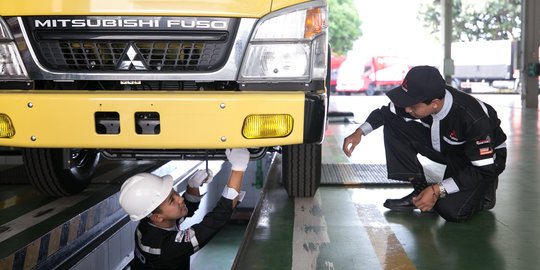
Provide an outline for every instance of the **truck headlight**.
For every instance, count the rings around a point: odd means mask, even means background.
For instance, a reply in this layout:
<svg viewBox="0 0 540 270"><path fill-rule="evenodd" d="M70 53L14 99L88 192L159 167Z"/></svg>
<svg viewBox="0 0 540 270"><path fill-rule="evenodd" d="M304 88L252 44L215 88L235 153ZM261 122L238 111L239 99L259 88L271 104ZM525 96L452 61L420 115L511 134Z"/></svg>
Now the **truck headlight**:
<svg viewBox="0 0 540 270"><path fill-rule="evenodd" d="M325 6L314 6L310 4L301 4L290 8L284 9L266 16L260 20L249 43L239 77L239 81L283 81L308 82L314 79L322 79L326 78L327 34L327 15ZM313 1L317 5L323 2Z"/></svg>
<svg viewBox="0 0 540 270"><path fill-rule="evenodd" d="M309 59L310 49L307 44L269 44L267 45L252 45L248 48L247 55L250 60L245 63L242 70L243 77L247 79L256 79L263 78L267 79L278 78L300 79L305 80L309 79Z"/></svg>
<svg viewBox="0 0 540 270"><path fill-rule="evenodd" d="M27 75L26 70L20 56L15 43L12 37L9 32L6 24L4 20L0 17L0 80L9 80L28 79Z"/></svg>

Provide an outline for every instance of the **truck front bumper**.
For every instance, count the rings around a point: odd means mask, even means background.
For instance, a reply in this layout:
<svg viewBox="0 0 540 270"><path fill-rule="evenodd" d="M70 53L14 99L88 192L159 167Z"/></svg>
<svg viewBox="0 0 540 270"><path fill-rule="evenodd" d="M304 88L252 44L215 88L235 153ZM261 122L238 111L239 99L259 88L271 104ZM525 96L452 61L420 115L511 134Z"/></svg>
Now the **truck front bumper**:
<svg viewBox="0 0 540 270"><path fill-rule="evenodd" d="M322 142L326 118L326 99L324 94L307 94L303 92L271 91L246 92L230 91L142 91L138 92L114 91L28 91L6 90L0 92L0 114L9 117L16 134L9 138L0 138L0 146L40 148L115 148L138 149L185 149L251 147L259 147ZM293 122L292 131L285 137L249 139L243 135L242 130L246 117L253 115L275 115L291 115ZM159 123L159 133L140 133L140 126L145 120L145 116L149 116L149 123ZM110 120L114 132L101 132L99 127L109 123L107 118L112 116Z"/></svg>

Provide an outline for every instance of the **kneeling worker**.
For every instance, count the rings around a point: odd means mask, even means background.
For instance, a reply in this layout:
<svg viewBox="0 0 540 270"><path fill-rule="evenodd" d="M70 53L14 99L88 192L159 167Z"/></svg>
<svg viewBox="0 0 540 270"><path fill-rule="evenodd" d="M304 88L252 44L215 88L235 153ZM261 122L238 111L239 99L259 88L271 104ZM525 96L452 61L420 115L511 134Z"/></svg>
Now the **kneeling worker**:
<svg viewBox="0 0 540 270"><path fill-rule="evenodd" d="M212 211L205 215L202 221L184 230L179 227L186 217L193 216L199 205L201 198L199 191L199 186L212 180L212 173L201 170L196 171L188 180L188 184L185 194L179 195L173 188L173 179L169 175L162 177L147 173L139 173L126 180L121 189L119 199L120 205L128 214L132 221L140 221L135 232L135 257L131 263L131 269L190 269L190 256L208 243L229 221L234 209L244 195L240 190L244 174L250 158L249 151L243 147L242 149L226 149L227 157L232 166L230 177L221 197Z"/></svg>
<svg viewBox="0 0 540 270"><path fill-rule="evenodd" d="M477 212L491 209L495 206L498 177L506 167L506 136L500 126L501 122L492 106L447 85L437 69L429 66L416 66L409 71L400 86L386 93L392 103L373 111L364 123L353 133L344 139L343 150L346 155L350 156L363 137L373 130L383 126L384 141L388 175L390 179L409 181L414 189L410 194L400 199L388 199L383 205L393 211L410 211L417 208L423 211L435 210L439 215L448 221L458 222L467 220ZM446 165L443 181L431 186L427 184L422 164L418 160L418 153L436 162Z"/></svg>

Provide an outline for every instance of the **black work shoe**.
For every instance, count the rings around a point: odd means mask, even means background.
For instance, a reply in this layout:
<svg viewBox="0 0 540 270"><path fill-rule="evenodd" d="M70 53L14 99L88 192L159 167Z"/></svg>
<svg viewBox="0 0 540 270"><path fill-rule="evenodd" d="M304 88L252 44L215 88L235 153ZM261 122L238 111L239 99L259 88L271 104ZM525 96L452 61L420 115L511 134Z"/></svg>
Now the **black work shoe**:
<svg viewBox="0 0 540 270"><path fill-rule="evenodd" d="M412 202L412 198L418 194L414 190L413 192L406 196L400 199L388 199L384 202L383 206L393 211L405 212L412 211L417 208L416 207Z"/></svg>
<svg viewBox="0 0 540 270"><path fill-rule="evenodd" d="M494 207L496 203L496 191L498 184L498 179L496 179L492 184L488 185L484 197L483 205L482 206L482 210L491 210L489 209L495 208Z"/></svg>

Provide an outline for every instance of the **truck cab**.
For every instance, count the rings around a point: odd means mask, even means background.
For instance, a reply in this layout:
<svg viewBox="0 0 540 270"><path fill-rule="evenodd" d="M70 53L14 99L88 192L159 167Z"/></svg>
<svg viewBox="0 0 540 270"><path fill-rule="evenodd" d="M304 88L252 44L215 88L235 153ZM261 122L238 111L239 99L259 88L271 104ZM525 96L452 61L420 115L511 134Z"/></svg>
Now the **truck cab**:
<svg viewBox="0 0 540 270"><path fill-rule="evenodd" d="M347 59L342 66L343 68L338 74L338 80L336 90L338 94L364 93L369 96L378 94L385 93L395 87L400 85L404 77L411 67L406 60L396 56L374 56L361 60L352 60L352 58ZM363 66L358 64L363 62Z"/></svg>
<svg viewBox="0 0 540 270"><path fill-rule="evenodd" d="M400 85L404 77L411 67L411 66L407 64L405 60L396 56L373 56L367 60L364 66L364 72L362 76L364 79L364 84L362 89L367 95L371 95L385 93L394 88Z"/></svg>

